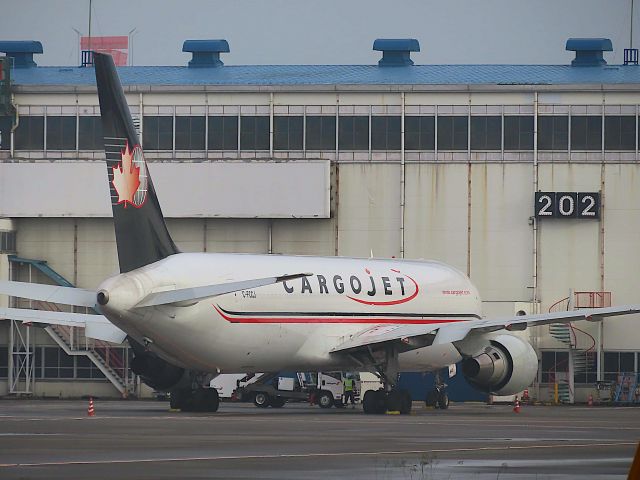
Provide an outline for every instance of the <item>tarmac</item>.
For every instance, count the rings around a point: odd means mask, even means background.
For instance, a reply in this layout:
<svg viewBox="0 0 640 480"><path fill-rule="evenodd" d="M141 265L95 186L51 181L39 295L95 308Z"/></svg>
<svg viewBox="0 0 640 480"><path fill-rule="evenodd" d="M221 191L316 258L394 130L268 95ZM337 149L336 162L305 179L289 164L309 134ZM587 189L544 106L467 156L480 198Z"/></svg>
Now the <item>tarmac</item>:
<svg viewBox="0 0 640 480"><path fill-rule="evenodd" d="M423 479L626 479L640 436L640 409L627 407L569 407L525 406L518 415L507 405L454 404L446 411L428 409L415 402L412 415L364 415L359 407L323 410L306 404L288 404L282 409L259 409L250 404L222 403L218 413L186 413L170 412L166 401L95 401L95 417L87 417L88 401L32 400L0 400L0 479L93 479L108 478L127 479L204 478L227 479Z"/></svg>

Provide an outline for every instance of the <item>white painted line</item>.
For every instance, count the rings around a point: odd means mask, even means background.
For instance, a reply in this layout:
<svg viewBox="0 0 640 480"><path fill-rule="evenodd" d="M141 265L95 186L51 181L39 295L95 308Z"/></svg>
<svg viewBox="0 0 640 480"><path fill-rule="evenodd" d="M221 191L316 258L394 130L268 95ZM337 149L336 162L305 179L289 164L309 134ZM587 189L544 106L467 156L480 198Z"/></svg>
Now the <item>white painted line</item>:
<svg viewBox="0 0 640 480"><path fill-rule="evenodd" d="M247 460L258 459L276 459L299 458L330 457L368 456L389 455L419 455L435 453L454 453L467 452L516 450L565 448L582 448L632 446L636 446L636 442L617 442L612 443L570 444L549 444L518 446L507 445L466 448L432 449L422 450L355 452L318 453L298 454L237 455L229 456L176 457L172 458L152 458L109 460L85 460L50 462L32 463L16 463L0 464L0 468L17 467L32 467L78 465L126 464L203 461Z"/></svg>

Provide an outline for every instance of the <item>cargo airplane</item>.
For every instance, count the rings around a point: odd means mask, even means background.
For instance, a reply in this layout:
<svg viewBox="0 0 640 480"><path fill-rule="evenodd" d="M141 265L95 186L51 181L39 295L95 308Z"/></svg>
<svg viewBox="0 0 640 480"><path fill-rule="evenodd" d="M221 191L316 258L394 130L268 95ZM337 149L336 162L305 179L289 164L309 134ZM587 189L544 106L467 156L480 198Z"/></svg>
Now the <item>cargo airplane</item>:
<svg viewBox="0 0 640 480"><path fill-rule="evenodd" d="M172 406L186 410L217 411L220 402L216 390L208 387L211 379L220 373L349 370L372 371L380 377L383 389L367 392L363 399L363 412L373 414L394 410L409 414L412 405L409 393L396 387L399 371L435 371L461 361L463 375L477 389L497 395L515 394L533 383L539 361L530 343L511 333L532 326L586 319L596 321L606 317L640 312L640 305L519 316L499 319L482 318L480 294L467 276L447 264L431 261L388 259L203 253L180 253L168 232L112 57L96 53L94 57L120 274L106 280L95 290L5 281L0 283L0 293L24 298L93 308L97 314L66 313L10 308L0 308L0 316L40 324L58 324L86 327L86 336L120 343L127 339L135 352L132 368L149 386L171 391Z"/></svg>

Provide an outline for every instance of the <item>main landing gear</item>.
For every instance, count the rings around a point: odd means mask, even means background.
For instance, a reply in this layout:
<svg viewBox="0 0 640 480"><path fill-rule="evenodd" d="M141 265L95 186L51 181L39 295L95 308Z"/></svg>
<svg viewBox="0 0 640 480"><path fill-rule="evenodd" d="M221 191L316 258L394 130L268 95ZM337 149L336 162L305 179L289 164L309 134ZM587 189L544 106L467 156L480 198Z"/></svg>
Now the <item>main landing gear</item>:
<svg viewBox="0 0 640 480"><path fill-rule="evenodd" d="M178 409L189 412L217 412L220 402L218 393L215 388L207 388L199 387L194 389L190 388L178 388L171 391L170 402L171 409Z"/></svg>
<svg viewBox="0 0 640 480"><path fill-rule="evenodd" d="M210 381L215 375L190 372L188 381L181 382L172 389L170 393L170 405L171 409L178 409L187 412L217 412L220 402L219 395L216 389L209 387Z"/></svg>
<svg viewBox="0 0 640 480"><path fill-rule="evenodd" d="M370 354L377 373L383 384L383 388L379 390L375 391L370 390L366 392L362 400L363 410L365 414L384 414L388 411L398 412L403 415L411 413L412 403L412 399L410 393L406 390L397 388L398 368L398 351L391 347L387 347L384 351L384 356L376 359L371 351Z"/></svg>

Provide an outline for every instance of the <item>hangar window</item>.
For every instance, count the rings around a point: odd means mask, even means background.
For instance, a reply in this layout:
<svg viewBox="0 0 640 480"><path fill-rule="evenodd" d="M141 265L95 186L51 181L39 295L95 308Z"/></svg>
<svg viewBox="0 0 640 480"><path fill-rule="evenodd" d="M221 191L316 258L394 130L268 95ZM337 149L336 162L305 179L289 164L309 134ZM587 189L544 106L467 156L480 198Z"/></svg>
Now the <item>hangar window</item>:
<svg viewBox="0 0 640 480"><path fill-rule="evenodd" d="M205 150L205 116L175 116L175 146L176 150Z"/></svg>
<svg viewBox="0 0 640 480"><path fill-rule="evenodd" d="M74 378L74 360L73 356L68 355L58 347L44 347L43 366L44 378Z"/></svg>
<svg viewBox="0 0 640 480"><path fill-rule="evenodd" d="M0 116L0 150L10 150L11 136L12 118L9 116Z"/></svg>
<svg viewBox="0 0 640 480"><path fill-rule="evenodd" d="M76 356L76 378L88 379L92 378L96 379L100 379L105 378L103 373L98 369L88 357L80 356Z"/></svg>
<svg viewBox="0 0 640 480"><path fill-rule="evenodd" d="M8 376L8 347L6 346L0 346L0 378L7 378Z"/></svg>
<svg viewBox="0 0 640 480"><path fill-rule="evenodd" d="M146 150L173 150L173 117L167 116L143 116L143 145Z"/></svg>
<svg viewBox="0 0 640 480"><path fill-rule="evenodd" d="M568 352L564 351L542 351L541 362L542 383L555 383L557 379L557 374L561 372L564 379L568 370Z"/></svg>
<svg viewBox="0 0 640 480"><path fill-rule="evenodd" d="M46 148L49 150L76 150L76 116L47 116L46 123Z"/></svg>
<svg viewBox="0 0 640 480"><path fill-rule="evenodd" d="M435 117L431 116L407 116L405 119L405 150L434 150L435 146Z"/></svg>
<svg viewBox="0 0 640 480"><path fill-rule="evenodd" d="M16 232L11 232L4 231L0 233L0 252L16 252Z"/></svg>
<svg viewBox="0 0 640 480"><path fill-rule="evenodd" d="M44 116L20 116L19 124L14 133L15 148L18 150L44 150Z"/></svg>
<svg viewBox="0 0 640 480"><path fill-rule="evenodd" d="M335 150L336 146L336 120L335 116L306 116L306 150Z"/></svg>
<svg viewBox="0 0 640 480"><path fill-rule="evenodd" d="M438 116L437 123L437 140L438 150L467 150L468 144L468 118L465 116Z"/></svg>
<svg viewBox="0 0 640 480"><path fill-rule="evenodd" d="M270 148L269 128L270 124L270 120L268 116L241 116L241 127L240 144L242 150L269 150Z"/></svg>
<svg viewBox="0 0 640 480"><path fill-rule="evenodd" d="M83 116L79 118L79 137L78 141L80 150L102 150L104 147L104 143L102 131L102 125L101 118L96 116Z"/></svg>
<svg viewBox="0 0 640 480"><path fill-rule="evenodd" d="M500 116L471 116L471 149L483 151L494 150L501 150L502 130L502 121Z"/></svg>
<svg viewBox="0 0 640 480"><path fill-rule="evenodd" d="M635 150L636 142L636 116L605 116L605 150L622 150L624 151Z"/></svg>
<svg viewBox="0 0 640 480"><path fill-rule="evenodd" d="M372 150L401 150L401 118L398 116L373 116L371 119L371 138Z"/></svg>
<svg viewBox="0 0 640 480"><path fill-rule="evenodd" d="M274 116L274 137L273 141L275 150L303 150L303 116Z"/></svg>
<svg viewBox="0 0 640 480"><path fill-rule="evenodd" d="M208 116L208 150L238 150L238 116Z"/></svg>
<svg viewBox="0 0 640 480"><path fill-rule="evenodd" d="M538 119L538 148L541 150L568 150L568 116L540 116Z"/></svg>
<svg viewBox="0 0 640 480"><path fill-rule="evenodd" d="M597 151L602 149L602 117L598 116L571 116L571 150L582 150Z"/></svg>
<svg viewBox="0 0 640 480"><path fill-rule="evenodd" d="M524 150L533 150L533 134L534 120L533 116L504 116L504 149L513 151Z"/></svg>
<svg viewBox="0 0 640 480"><path fill-rule="evenodd" d="M339 130L338 141L340 150L369 150L369 116L339 116Z"/></svg>
<svg viewBox="0 0 640 480"><path fill-rule="evenodd" d="M609 381L617 381L619 375L623 373L628 373L635 372L635 352L604 352L604 360L603 364L604 370L604 380Z"/></svg>

